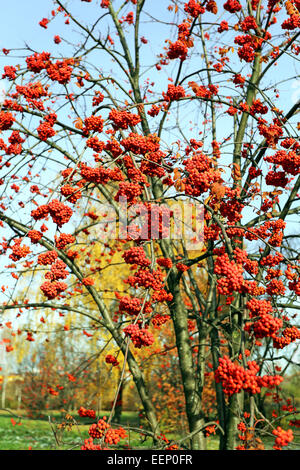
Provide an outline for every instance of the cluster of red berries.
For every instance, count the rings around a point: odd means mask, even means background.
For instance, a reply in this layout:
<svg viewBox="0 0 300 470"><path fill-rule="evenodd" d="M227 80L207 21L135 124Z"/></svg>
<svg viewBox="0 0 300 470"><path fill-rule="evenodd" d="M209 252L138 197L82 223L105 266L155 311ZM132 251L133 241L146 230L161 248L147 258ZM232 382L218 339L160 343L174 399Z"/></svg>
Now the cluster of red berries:
<svg viewBox="0 0 300 470"><path fill-rule="evenodd" d="M103 102L104 98L104 95L99 91L95 91L95 94L92 101L92 105L93 107L95 106L99 106L100 103Z"/></svg>
<svg viewBox="0 0 300 470"><path fill-rule="evenodd" d="M143 287L146 289L151 288L155 291L156 290L161 290L163 287L163 272L159 269L150 271L150 269L144 268L140 268L133 276L129 276L125 282L129 284L133 287L140 286L138 287Z"/></svg>
<svg viewBox="0 0 300 470"><path fill-rule="evenodd" d="M272 314L273 310L273 308L270 302L266 300L262 299L251 298L246 304L246 307L249 311L250 318L256 317L260 317L268 314Z"/></svg>
<svg viewBox="0 0 300 470"><path fill-rule="evenodd" d="M41 52L43 53L35 53L31 56L27 57L26 60L28 70L29 70L35 73L40 73L43 69L47 69L46 68L49 63L50 59L50 53L46 52Z"/></svg>
<svg viewBox="0 0 300 470"><path fill-rule="evenodd" d="M289 180L284 171L269 171L266 176L265 180L267 185L272 186L285 188L288 184Z"/></svg>
<svg viewBox="0 0 300 470"><path fill-rule="evenodd" d="M281 383L284 377L278 375L270 376L266 375L261 377L256 375L259 371L259 365L254 361L248 361L246 370L240 365L232 362L228 356L219 359L219 365L215 372L215 379L217 383L221 382L225 394L230 396L243 390L253 395L253 394L260 393L262 387L273 388Z"/></svg>
<svg viewBox="0 0 300 470"><path fill-rule="evenodd" d="M292 326L290 327L286 327L282 332L282 336L280 337L273 337L273 344L274 348L278 349L282 349L288 345L292 342L297 341L295 340L300 339L300 331L296 326Z"/></svg>
<svg viewBox="0 0 300 470"><path fill-rule="evenodd" d="M48 205L48 207L49 213L52 218L54 223L55 223L60 227L69 221L73 213L72 209L63 203L56 199L53 199Z"/></svg>
<svg viewBox="0 0 300 470"><path fill-rule="evenodd" d="M48 265L54 263L58 256L57 252L55 250L51 250L44 253L39 254L37 262L40 265Z"/></svg>
<svg viewBox="0 0 300 470"><path fill-rule="evenodd" d="M209 225L205 225L204 228L204 241L211 240L218 240L220 235L221 229L217 224L212 223Z"/></svg>
<svg viewBox="0 0 300 470"><path fill-rule="evenodd" d="M34 244L38 243L38 242L42 237L43 236L42 232L41 232L37 230L31 230L27 233L27 237L30 238L31 242Z"/></svg>
<svg viewBox="0 0 300 470"><path fill-rule="evenodd" d="M227 0L227 1L223 6L225 10L231 13L235 13L241 10L243 8L238 0Z"/></svg>
<svg viewBox="0 0 300 470"><path fill-rule="evenodd" d="M109 449L98 444L94 444L93 439L92 437L89 438L84 440L84 445L81 446L81 450L107 450ZM86 1L88 0L83 0Z"/></svg>
<svg viewBox="0 0 300 470"><path fill-rule="evenodd" d="M37 82L31 83L31 82L24 86L16 85L16 94L13 96L16 96L20 94L22 95L26 98L29 103L30 101L31 100L38 99L44 96L48 96L48 86L43 87L43 86L38 80ZM46 120L46 115L45 118Z"/></svg>
<svg viewBox="0 0 300 470"><path fill-rule="evenodd" d="M294 13L287 19L281 24L282 29L288 30L290 31L296 29L300 27L300 16L298 13Z"/></svg>
<svg viewBox="0 0 300 470"><path fill-rule="evenodd" d="M2 75L2 79L7 78L12 81L13 80L16 78L16 68L12 66L4 66L4 73Z"/></svg>
<svg viewBox="0 0 300 470"><path fill-rule="evenodd" d="M88 432L90 436L94 439L100 439L104 436L106 431L110 428L110 426L106 421L106 416L102 417L104 418L98 419L100 420L96 423L93 423L90 427Z"/></svg>
<svg viewBox="0 0 300 470"><path fill-rule="evenodd" d="M190 269L190 267L182 263L178 263L177 262L176 267L179 270L177 271L184 272Z"/></svg>
<svg viewBox="0 0 300 470"><path fill-rule="evenodd" d="M45 141L56 134L56 132L53 128L50 123L46 121L47 122L41 122L37 130L39 137L42 141Z"/></svg>
<svg viewBox="0 0 300 470"><path fill-rule="evenodd" d="M61 84L66 84L70 81L73 69L70 66L68 61L66 60L59 61L58 59L55 63L51 63L47 66L46 70L49 77L52 81L56 81Z"/></svg>
<svg viewBox="0 0 300 470"><path fill-rule="evenodd" d="M64 184L66 185L61 186L60 190L61 194L67 198L67 201L73 204L77 204L76 203L82 196L82 195L81 191L77 188L74 187L69 184Z"/></svg>
<svg viewBox="0 0 300 470"><path fill-rule="evenodd" d="M13 124L15 120L15 119L11 112L0 111L0 131L4 130L8 130Z"/></svg>
<svg viewBox="0 0 300 470"><path fill-rule="evenodd" d="M131 340L136 348L140 348L143 346L151 346L154 342L154 337L152 333L150 332L145 328L140 328L138 324L131 324L126 327L123 330L126 336L129 336Z"/></svg>
<svg viewBox="0 0 300 470"><path fill-rule="evenodd" d="M289 289L295 292L297 296L300 296L300 279L297 280L299 281L295 280L294 281L289 283Z"/></svg>
<svg viewBox="0 0 300 470"><path fill-rule="evenodd" d="M104 122L101 116L97 116L93 115L92 116L85 118L84 123L83 133L88 134L90 131L97 132L101 133L103 129L103 124Z"/></svg>
<svg viewBox="0 0 300 470"><path fill-rule="evenodd" d="M209 84L207 89L205 86L196 84L195 82L188 82L188 85L191 86L196 96L197 96L204 99L211 99L213 95L217 94L218 90L218 87L212 84Z"/></svg>
<svg viewBox="0 0 300 470"><path fill-rule="evenodd" d="M145 136L134 133L131 132L128 137L124 139L120 142L124 149L138 155L139 154L144 155L150 152L154 152L159 150L159 138L154 134L149 134Z"/></svg>
<svg viewBox="0 0 300 470"><path fill-rule="evenodd" d="M273 208L274 204L275 203L273 202L278 203L278 197L273 199L265 198L262 202L261 207L261 211L266 212Z"/></svg>
<svg viewBox="0 0 300 470"><path fill-rule="evenodd" d="M134 316L138 315L140 311L143 304L142 300L138 298L134 297L130 297L125 295L120 298L119 307L119 313L121 313L125 312L130 315L134 315ZM152 309L149 302L145 302L144 309L143 308L144 313L150 313Z"/></svg>
<svg viewBox="0 0 300 470"><path fill-rule="evenodd" d="M59 237L55 235L55 246L60 250L64 249L66 246L70 244L75 242L75 238L73 235L64 233L60 233Z"/></svg>
<svg viewBox="0 0 300 470"><path fill-rule="evenodd" d="M90 286L94 285L95 281L95 280L89 277L84 277L86 278L82 278L81 283L82 281L82 284L86 286Z"/></svg>
<svg viewBox="0 0 300 470"><path fill-rule="evenodd" d="M281 263L282 260L284 259L282 253L278 252L274 255L270 255L272 254L266 256L260 260L260 264L263 266L266 266L273 267Z"/></svg>
<svg viewBox="0 0 300 470"><path fill-rule="evenodd" d="M252 101L252 104L250 108L250 113L254 115L255 114L266 114L268 111L268 107L262 104L261 100L259 99L257 99Z"/></svg>
<svg viewBox="0 0 300 470"><path fill-rule="evenodd" d="M222 200L220 206L220 211L221 215L225 218L227 218L227 221L232 225L234 224L232 223L237 223L242 217L241 213L244 207L244 206L241 202L237 200L235 196L231 195L228 194L227 190L225 190L227 198L226 200ZM230 236L230 228L227 235ZM232 228L232 233L234 233L234 228Z"/></svg>
<svg viewBox="0 0 300 470"><path fill-rule="evenodd" d="M44 294L48 299L52 299L56 298L59 294L63 292L67 289L67 285L63 282L59 281L55 281L51 282L52 281L45 281L40 287L40 288Z"/></svg>
<svg viewBox="0 0 300 470"><path fill-rule="evenodd" d="M251 62L254 60L255 56L255 52L256 42L253 40L251 35L247 35L243 36L237 36L234 41L236 43L240 45L242 44L242 45L238 50L238 54L240 58L246 62Z"/></svg>
<svg viewBox="0 0 300 470"><path fill-rule="evenodd" d="M43 18L39 23L39 25L45 29L47 29L47 24L48 26L49 20L47 18Z"/></svg>
<svg viewBox="0 0 300 470"><path fill-rule="evenodd" d="M234 291L241 292L243 288L244 283L243 272L243 268L240 264L236 264L234 260L230 260L226 253L217 258L215 265L214 271L217 275L222 276L217 282L217 288L220 294L227 295L231 295Z"/></svg>
<svg viewBox="0 0 300 470"><path fill-rule="evenodd" d="M280 144L283 148L290 149L297 151L298 151L300 147L300 143L293 138L292 137L288 137L284 139L280 142Z"/></svg>
<svg viewBox="0 0 300 470"><path fill-rule="evenodd" d="M256 178L262 174L262 171L260 169L253 166L251 166L248 171L249 178L251 179L251 180ZM273 200L272 203L273 205Z"/></svg>
<svg viewBox="0 0 300 470"><path fill-rule="evenodd" d="M284 171L291 174L295 176L300 173L300 154L293 150L287 152L284 150L278 150L274 155L265 157L264 160L268 162L276 165L280 165Z"/></svg>
<svg viewBox="0 0 300 470"><path fill-rule="evenodd" d="M277 295L284 295L286 290L282 280L278 279L272 279L268 284L266 290L266 291L270 296Z"/></svg>
<svg viewBox="0 0 300 470"><path fill-rule="evenodd" d="M158 258L156 261L159 266L161 266L165 267L169 269L171 269L173 265L172 260L169 258Z"/></svg>
<svg viewBox="0 0 300 470"><path fill-rule="evenodd" d="M247 263L248 256L247 251L241 249L237 247L237 248L234 249L234 258L236 262L237 263L243 265L246 261Z"/></svg>
<svg viewBox="0 0 300 470"><path fill-rule="evenodd" d="M152 117L154 117L158 115L161 109L161 107L154 104L153 104L150 109L150 110L146 113Z"/></svg>
<svg viewBox="0 0 300 470"><path fill-rule="evenodd" d="M122 155L122 150L119 143L116 139L112 139L112 140L107 141L105 145L105 150L111 154L113 158L117 158L121 153Z"/></svg>
<svg viewBox="0 0 300 470"><path fill-rule="evenodd" d="M204 430L205 437L209 437L211 435L215 435L216 433L216 426L214 425L209 425L211 426L207 426Z"/></svg>
<svg viewBox="0 0 300 470"><path fill-rule="evenodd" d="M31 215L36 221L47 217L49 213L49 209L47 205L41 205L36 209L31 211Z"/></svg>
<svg viewBox="0 0 300 470"><path fill-rule="evenodd" d="M4 109L8 110L8 109L19 112L23 112L24 110L23 106L16 101L14 100L8 99L4 99L3 104L2 102L2 107L3 111Z"/></svg>
<svg viewBox="0 0 300 470"><path fill-rule="evenodd" d="M163 315L157 314L151 319L151 323L152 323L154 327L158 328L170 320L171 317L168 315Z"/></svg>
<svg viewBox="0 0 300 470"><path fill-rule="evenodd" d="M67 265L62 261L62 260L58 259L51 265L51 269L47 274L46 272L45 278L54 281L61 279L65 279L69 274L67 270L65 269Z"/></svg>
<svg viewBox="0 0 300 470"><path fill-rule="evenodd" d="M132 11L130 12L124 17L124 16L120 19L119 20L119 21L122 25L123 22L127 22L129 24L133 24L134 22L134 14Z"/></svg>
<svg viewBox="0 0 300 470"><path fill-rule="evenodd" d="M152 177L157 176L157 177L161 177L165 175L165 171L163 167L162 166L162 161L165 156L165 155L162 151L158 150L157 151L148 153L147 158L143 159L140 166L140 170L144 175L148 175Z"/></svg>
<svg viewBox="0 0 300 470"><path fill-rule="evenodd" d="M112 364L113 368L114 367L119 365L119 363L115 356L108 354L105 358L105 362L108 364Z"/></svg>
<svg viewBox="0 0 300 470"><path fill-rule="evenodd" d="M223 31L227 31L229 30L229 26L227 21L223 20L224 21L221 21L219 26L217 30L219 32L217 33L222 33Z"/></svg>
<svg viewBox="0 0 300 470"><path fill-rule="evenodd" d="M115 445L119 443L120 439L123 439L127 437L126 431L121 427L117 429L111 428L110 424L108 424L106 420L106 415L96 423L93 423L90 427L88 432L92 439L100 439L104 438L104 442L111 445ZM91 444L93 445L92 441L89 440L89 445Z"/></svg>
<svg viewBox="0 0 300 470"><path fill-rule="evenodd" d="M179 39L178 40L172 43L170 43L169 48L167 54L168 58L171 60L179 58L182 61L186 59L188 51L188 47L187 47L186 43Z"/></svg>
<svg viewBox="0 0 300 470"><path fill-rule="evenodd" d="M213 162L211 158L200 152L194 154L191 158L182 163L186 164L185 165L185 169L188 174L188 176L182 180L182 181L185 186L185 193L189 195L198 196L208 191L213 183L219 181L221 176L220 172L213 168Z"/></svg>
<svg viewBox="0 0 300 470"><path fill-rule="evenodd" d="M168 87L167 92L163 94L164 99L168 101L175 101L180 99L181 98L185 97L185 91L183 87L179 85L178 86L172 85L174 84L169 84Z"/></svg>
<svg viewBox="0 0 300 470"><path fill-rule="evenodd" d="M283 447L288 445L288 444L294 440L293 432L290 428L286 431L284 430L279 426L271 432L276 437L275 442L273 448L276 450L281 450L282 448Z"/></svg>
<svg viewBox="0 0 300 470"><path fill-rule="evenodd" d="M141 118L138 114L134 114L126 111L125 110L121 111L119 111L116 109L112 109L109 114L109 120L110 118L113 122L116 129L128 129L128 127L133 127L137 125L137 124L141 122Z"/></svg>
<svg viewBox="0 0 300 470"><path fill-rule="evenodd" d="M139 196L142 194L143 190L142 186L140 184L132 182L124 181L126 182L121 182L119 185L119 189L114 198L117 202L121 199L125 199L129 205L134 204L138 201Z"/></svg>
<svg viewBox="0 0 300 470"><path fill-rule="evenodd" d="M199 15L204 13L205 12L205 8L201 5L201 3L195 0L189 0L188 2L184 4L184 11L186 12L194 18L197 18Z"/></svg>
<svg viewBox="0 0 300 470"><path fill-rule="evenodd" d="M78 411L78 415L82 417L88 417L94 419L96 418L96 414L94 410L92 409L85 409L85 408L81 406Z"/></svg>
<svg viewBox="0 0 300 470"><path fill-rule="evenodd" d="M99 140L97 136L93 136L88 139L87 139L86 143L87 147L88 147L94 150L95 152L100 153L102 152L105 147L105 143L104 142Z"/></svg>
<svg viewBox="0 0 300 470"><path fill-rule="evenodd" d="M22 152L22 148L21 144L26 140L22 138L19 132L20 131L13 131L9 138L8 137L8 141L10 144L5 150L7 155L12 155L10 154L18 155Z"/></svg>
<svg viewBox="0 0 300 470"><path fill-rule="evenodd" d="M173 298L173 296L170 292L169 294L165 289L161 289L159 290L158 290L153 293L151 298L153 302L171 302Z"/></svg>
<svg viewBox="0 0 300 470"><path fill-rule="evenodd" d="M22 245L21 247L22 239L17 239L15 240L14 241L14 245L11 246L12 253L8 257L14 261L17 261L25 257L30 253L30 248L26 245Z"/></svg>
<svg viewBox="0 0 300 470"><path fill-rule="evenodd" d="M145 267L149 266L151 263L150 259L146 257L145 251L144 251L143 247L133 247L125 251L122 256L126 263L140 266Z"/></svg>
<svg viewBox="0 0 300 470"><path fill-rule="evenodd" d="M105 436L105 442L110 445L117 445L120 441L120 439L123 439L127 437L127 434L123 427L119 427L121 428L115 429L109 428L106 433Z"/></svg>
<svg viewBox="0 0 300 470"><path fill-rule="evenodd" d="M277 335L278 331L282 328L283 324L282 320L278 318L274 318L271 314L264 314L258 318L255 322L251 323L247 323L244 329L249 332L253 331L255 338L273 337Z"/></svg>
<svg viewBox="0 0 300 470"><path fill-rule="evenodd" d="M124 155L122 159L119 159L118 163L122 168L124 164L125 169L126 167L126 172L127 176L131 181L133 183L143 183L147 184L147 180L146 178L136 166L133 161L132 157L129 155Z"/></svg>
<svg viewBox="0 0 300 470"><path fill-rule="evenodd" d="M101 167L93 168L88 166L84 164L81 164L81 176L87 181L92 182L96 184L106 184L109 180L116 181L122 181L124 178L121 172L118 168L113 169Z"/></svg>
<svg viewBox="0 0 300 470"><path fill-rule="evenodd" d="M40 206L35 210L31 211L31 216L36 220L38 220L46 217L49 213L52 218L54 223L55 223L60 227L69 221L69 220L73 214L73 210L58 200L54 198L49 204Z"/></svg>
<svg viewBox="0 0 300 470"><path fill-rule="evenodd" d="M255 18L252 16L248 16L244 18L244 19L240 24L241 29L245 32L247 32L251 29L255 29L254 30L258 28Z"/></svg>

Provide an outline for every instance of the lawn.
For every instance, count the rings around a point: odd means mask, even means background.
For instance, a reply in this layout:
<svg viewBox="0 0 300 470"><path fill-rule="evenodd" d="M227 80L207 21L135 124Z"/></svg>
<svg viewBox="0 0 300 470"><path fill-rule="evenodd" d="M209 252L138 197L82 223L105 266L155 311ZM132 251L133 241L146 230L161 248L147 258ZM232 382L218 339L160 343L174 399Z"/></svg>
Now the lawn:
<svg viewBox="0 0 300 470"><path fill-rule="evenodd" d="M84 439L89 437L88 432L89 424L85 424L87 420L74 415L79 424L72 427L72 429L58 429L58 424L63 421L62 414L58 412L49 412L49 416L42 419L29 419L20 411L15 413L23 417L19 420L15 414L10 414L8 411L0 410L0 450L60 450L79 449L83 443ZM124 441L132 448L151 448L152 442L151 438L142 438L138 432L129 431L128 438ZM138 427L137 412L124 411L122 416L121 423L126 430L126 426ZM217 449L217 440L212 438L208 440L208 449ZM169 435L170 440L176 436Z"/></svg>
<svg viewBox="0 0 300 470"><path fill-rule="evenodd" d="M60 450L79 449L83 443L84 439L88 439L89 420L73 415L78 424L73 425L71 429L68 426L63 429L58 426L62 421L69 422L63 419L63 415L58 412L51 412L42 419L28 419L23 412L18 411L11 414L7 411L1 409L0 414L0 450ZM125 443L131 447L141 447L146 448L151 446L151 439L142 439L138 433L130 431L128 438ZM131 412L123 412L122 423L123 427L132 426L138 427L137 413ZM19 419L16 415L21 417Z"/></svg>
<svg viewBox="0 0 300 470"><path fill-rule="evenodd" d="M0 450L79 450L84 440L89 437L88 432L89 425L87 420L74 415L78 424L74 425L71 429L59 429L58 425L63 421L63 415L58 412L51 412L42 419L28 419L23 412L16 412L21 418L4 410L0 410ZM130 431L127 438L124 442L132 448L151 448L152 440L143 438L136 432ZM123 427L131 426L138 427L137 412L124 411L121 422ZM218 450L218 439L214 436L207 438L207 450ZM294 430L295 438L289 448L295 450L300 448L300 437ZM271 450L275 439L269 438L263 441L267 450ZM176 436L169 435L169 439L175 438Z"/></svg>
<svg viewBox="0 0 300 470"><path fill-rule="evenodd" d="M55 423L50 424L50 422L45 419L28 419L24 416L20 421L15 415L11 415L7 412L3 411L0 414L0 450L27 450L31 449L36 450L43 450L56 449L57 445L54 433L52 427L55 429ZM78 431L72 430L64 433L63 440L67 443L61 447L66 448L70 447L74 444L80 444L81 440ZM80 427L83 434L87 433L88 426L80 426ZM55 418L52 413L51 420L52 422Z"/></svg>

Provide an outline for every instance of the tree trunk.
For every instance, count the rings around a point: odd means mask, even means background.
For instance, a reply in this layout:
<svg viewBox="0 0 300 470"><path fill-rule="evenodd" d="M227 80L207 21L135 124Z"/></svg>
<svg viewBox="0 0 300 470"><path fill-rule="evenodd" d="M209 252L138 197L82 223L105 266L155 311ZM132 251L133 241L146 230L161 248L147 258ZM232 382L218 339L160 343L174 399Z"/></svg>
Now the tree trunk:
<svg viewBox="0 0 300 470"><path fill-rule="evenodd" d="M239 410L242 409L243 396L243 392L232 395L229 400L229 404L227 410L226 431L226 435L225 450L235 450L237 445L237 436L238 432L237 427L239 420Z"/></svg>
<svg viewBox="0 0 300 470"><path fill-rule="evenodd" d="M225 438L225 450L232 450L236 449L238 432L237 425L239 421L240 412L243 408L243 403L244 395L242 390L239 394L235 394L230 397L226 415ZM231 342L231 356L236 357L240 350L241 340L241 319L239 313L232 315ZM237 299L239 303L241 299Z"/></svg>
<svg viewBox="0 0 300 470"><path fill-rule="evenodd" d="M223 389L221 383L215 383L216 399L217 404L217 408L219 423L223 430L224 434L221 433L220 437L219 446L219 450L224 450L226 446L225 436L226 434L226 407ZM210 334L211 338L212 352L213 367L215 371L219 365L219 350L220 344L218 332L214 327Z"/></svg>
<svg viewBox="0 0 300 470"><path fill-rule="evenodd" d="M196 379L195 369L190 342L187 321L187 313L180 294L179 283L174 280L174 276L170 276L169 286L173 296L173 300L170 304L170 310L173 320L180 367L184 391L187 417L189 425L189 431L193 432L200 428L204 423L201 401L201 396L198 383ZM191 437L191 448L195 450L205 450L205 438L202 430Z"/></svg>

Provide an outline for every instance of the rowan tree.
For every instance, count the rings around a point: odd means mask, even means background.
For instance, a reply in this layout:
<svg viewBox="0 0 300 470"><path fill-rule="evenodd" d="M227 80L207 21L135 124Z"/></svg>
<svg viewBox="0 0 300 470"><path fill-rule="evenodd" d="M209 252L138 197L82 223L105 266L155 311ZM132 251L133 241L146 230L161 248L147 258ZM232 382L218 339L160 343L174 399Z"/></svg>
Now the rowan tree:
<svg viewBox="0 0 300 470"><path fill-rule="evenodd" d="M294 222L299 213L299 151L297 114L300 103L290 91L296 79L299 50L299 1L228 0L217 4L214 0L152 2L145 0L82 1L78 9L56 0L52 11L39 22L45 36L57 25L57 30L47 51L25 49L23 62L16 64L13 48L2 51L13 64L5 66L2 74L9 86L0 111L1 149L1 223L3 233L1 259L8 280L3 281L2 316L9 318L19 309L30 312L35 308L52 308L89 317L95 326L110 334L124 361L121 383L127 366L134 380L154 441L173 446L163 438L143 368L135 351L148 349L154 342L153 327L165 321L174 334L189 433L175 444L204 450L206 434L217 431L220 438L220 449L262 449L261 435L271 433L277 450L293 441L293 430L278 426L278 417L268 420L258 407L257 398L263 389L279 397L283 376L276 361L286 349L287 359L300 335L295 319L299 303L299 258L294 247L300 234ZM111 285L99 285L104 267L97 269L88 262L97 240L103 241L103 255L113 256L115 248L131 271L125 280L117 276ZM101 449L103 445L118 443L123 430L111 435L110 418L93 426L85 449ZM218 420L206 423L203 396L208 361L213 366ZM35 274L22 300L17 296L19 279L27 272ZM87 261L82 263L77 244L84 233ZM41 289L43 300L32 303L32 290ZM265 353L253 355L259 345ZM206 290L200 288L201 280L206 279Z"/></svg>

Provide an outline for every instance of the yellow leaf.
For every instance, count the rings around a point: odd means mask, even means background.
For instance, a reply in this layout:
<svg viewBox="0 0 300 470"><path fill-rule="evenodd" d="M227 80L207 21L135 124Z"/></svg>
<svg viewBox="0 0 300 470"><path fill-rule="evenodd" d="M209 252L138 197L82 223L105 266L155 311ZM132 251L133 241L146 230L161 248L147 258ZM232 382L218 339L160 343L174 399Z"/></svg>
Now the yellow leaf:
<svg viewBox="0 0 300 470"><path fill-rule="evenodd" d="M75 125L75 128L80 129L82 129L83 125L83 122L81 118L77 118L74 122L73 120L73 124Z"/></svg>

